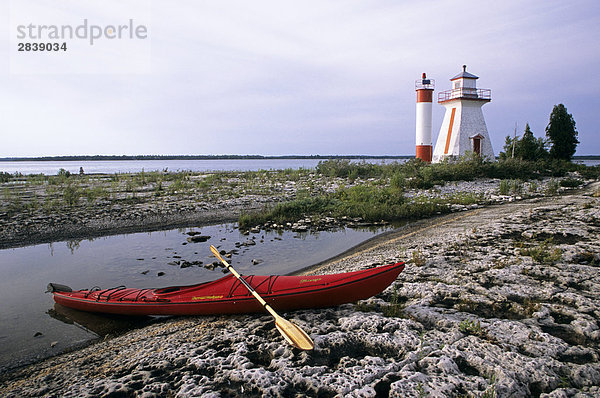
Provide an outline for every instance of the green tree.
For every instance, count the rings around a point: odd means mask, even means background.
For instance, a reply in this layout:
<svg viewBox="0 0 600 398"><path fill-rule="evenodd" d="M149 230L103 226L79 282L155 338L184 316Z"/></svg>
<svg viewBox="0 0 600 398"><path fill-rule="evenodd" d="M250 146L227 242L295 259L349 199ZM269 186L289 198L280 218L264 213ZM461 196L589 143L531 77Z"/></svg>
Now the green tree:
<svg viewBox="0 0 600 398"><path fill-rule="evenodd" d="M527 122L524 133L520 141L519 154L522 159L527 160L532 160L534 161L546 157L547 153L544 140L541 138L536 139L531 131L528 123Z"/></svg>
<svg viewBox="0 0 600 398"><path fill-rule="evenodd" d="M499 153L499 159L502 160L508 159L513 157L513 147L514 147L516 151L516 143L518 142L518 138L516 136L513 140L508 134L505 139L505 143L503 149L504 150Z"/></svg>
<svg viewBox="0 0 600 398"><path fill-rule="evenodd" d="M550 116L549 124L546 128L546 135L551 143L551 147L549 153L551 158L569 161L571 160L576 150L576 147L579 142L577 138L578 134L575 126L575 122L572 115L568 113L566 108L563 104L555 105Z"/></svg>
<svg viewBox="0 0 600 398"><path fill-rule="evenodd" d="M516 137L511 139L510 135L506 137L504 148L504 152L499 153L502 160L513 157L513 148L514 150L514 158L534 161L546 158L548 154L546 147L546 142L541 138L536 139L531 131L529 124L526 124L525 130L523 136L520 138Z"/></svg>

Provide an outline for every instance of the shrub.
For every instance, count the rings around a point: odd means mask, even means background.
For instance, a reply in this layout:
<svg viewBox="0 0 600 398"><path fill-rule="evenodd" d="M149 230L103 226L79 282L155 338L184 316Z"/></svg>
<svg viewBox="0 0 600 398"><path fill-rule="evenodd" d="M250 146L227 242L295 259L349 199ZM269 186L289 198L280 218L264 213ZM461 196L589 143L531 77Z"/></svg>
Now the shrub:
<svg viewBox="0 0 600 398"><path fill-rule="evenodd" d="M545 188L545 194L548 195L553 196L558 194L559 188L559 184L556 180L552 179L547 184Z"/></svg>
<svg viewBox="0 0 600 398"><path fill-rule="evenodd" d="M583 181L579 179L571 178L568 178L561 180L559 184L562 187L574 188L579 186L583 184Z"/></svg>
<svg viewBox="0 0 600 398"><path fill-rule="evenodd" d="M12 177L10 173L4 172L0 172L0 183L9 182Z"/></svg>
<svg viewBox="0 0 600 398"><path fill-rule="evenodd" d="M536 246L521 248L520 253L522 255L531 257L536 262L543 264L551 265L555 263L560 260L562 253L560 249L555 247L552 243L552 239L549 239Z"/></svg>
<svg viewBox="0 0 600 398"><path fill-rule="evenodd" d="M424 266L426 263L426 259L421 250L419 249L412 252L411 259L412 262L415 266L420 267Z"/></svg>
<svg viewBox="0 0 600 398"><path fill-rule="evenodd" d="M481 326L480 321L477 321L469 319L465 319L459 323L459 329L462 333L474 335L482 337L486 335L485 330Z"/></svg>
<svg viewBox="0 0 600 398"><path fill-rule="evenodd" d="M508 195L510 191L510 184L509 180L501 180L499 186L499 194L502 195Z"/></svg>
<svg viewBox="0 0 600 398"><path fill-rule="evenodd" d="M390 186L395 189L399 191L400 191L405 188L406 184L406 180L404 175L400 172L395 172L392 176L390 180Z"/></svg>
<svg viewBox="0 0 600 398"><path fill-rule="evenodd" d="M74 206L78 202L81 195L81 191L77 188L69 184L64 188L63 193L63 201L69 206Z"/></svg>
<svg viewBox="0 0 600 398"><path fill-rule="evenodd" d="M579 174L583 177L581 178L590 179L600 179L600 166L592 166L586 167L585 165L581 165L581 166L578 170Z"/></svg>
<svg viewBox="0 0 600 398"><path fill-rule="evenodd" d="M519 180L512 180L510 186L511 184L511 190L513 193L514 194L518 195L522 193L523 189L523 183Z"/></svg>
<svg viewBox="0 0 600 398"><path fill-rule="evenodd" d="M536 193L538 189L538 184L534 181L530 182L529 181L528 188L529 192L532 193Z"/></svg>

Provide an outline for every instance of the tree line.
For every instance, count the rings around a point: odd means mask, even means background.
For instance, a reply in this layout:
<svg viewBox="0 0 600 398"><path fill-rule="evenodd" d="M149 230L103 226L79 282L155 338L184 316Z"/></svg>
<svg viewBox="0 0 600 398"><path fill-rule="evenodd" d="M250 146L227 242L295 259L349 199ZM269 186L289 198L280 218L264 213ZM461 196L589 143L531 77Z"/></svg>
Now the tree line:
<svg viewBox="0 0 600 398"><path fill-rule="evenodd" d="M566 108L562 103L554 106L550 116L549 122L545 130L546 138L536 138L533 134L528 123L527 123L522 137L513 137L507 136L505 141L504 150L498 155L501 160L512 158L533 161L551 159L571 161L575 153L578 142L578 134L573 116L569 114Z"/></svg>

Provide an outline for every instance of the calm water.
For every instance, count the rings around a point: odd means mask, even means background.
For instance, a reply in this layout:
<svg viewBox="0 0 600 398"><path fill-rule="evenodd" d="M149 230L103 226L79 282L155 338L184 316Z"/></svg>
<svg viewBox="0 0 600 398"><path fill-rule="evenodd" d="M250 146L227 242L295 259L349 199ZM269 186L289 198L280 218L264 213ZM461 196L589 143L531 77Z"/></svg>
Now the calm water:
<svg viewBox="0 0 600 398"><path fill-rule="evenodd" d="M78 174L81 166L86 173L112 174L117 173L131 173L145 171L152 171L168 169L170 171L193 171L197 172L220 171L245 171L293 169L303 168L308 169L316 167L321 160L317 159L221 159L219 160L138 160L116 161L24 161L14 162L0 161L0 171L7 172L13 174L17 172L24 174L36 174L55 175L61 168ZM398 159L364 159L370 163L381 163L404 162L408 159ZM600 165L600 160L576 160L576 162L591 166ZM363 160L351 160L358 163Z"/></svg>
<svg viewBox="0 0 600 398"><path fill-rule="evenodd" d="M64 284L76 289L90 288L96 285L104 288L125 285L131 287L157 287L197 283L216 279L224 275L220 268L211 271L199 265L183 269L167 263L182 260L210 263L216 261L209 249L210 243L227 251L235 249L235 244L253 237L257 245L240 248L239 255L234 255L231 262L241 274L287 274L314 264L338 254L382 231L342 229L338 231L309 234L266 232L244 236L231 224L193 228L113 236L76 242L60 242L12 249L0 250L0 270L3 276L0 283L0 371L72 348L97 338L112 328L119 329L121 320L91 315L83 319L71 317L67 319L56 315L52 296L44 292L49 281ZM212 237L207 243L187 243L185 231L196 230ZM263 260L259 265L252 265L253 258ZM164 272L165 276L158 276L158 272Z"/></svg>
<svg viewBox="0 0 600 398"><path fill-rule="evenodd" d="M171 171L193 171L197 172L210 171L237 171L278 170L290 168L295 169L303 168L308 169L316 167L321 159L235 159L231 160L223 159L219 160L138 160L116 161L36 161L0 162L0 171L11 173L19 172L23 174L36 174L55 175L61 168L77 174L82 166L85 173L102 173L107 174L162 170L167 169ZM397 161L402 162L407 159L366 159L367 162L377 163Z"/></svg>

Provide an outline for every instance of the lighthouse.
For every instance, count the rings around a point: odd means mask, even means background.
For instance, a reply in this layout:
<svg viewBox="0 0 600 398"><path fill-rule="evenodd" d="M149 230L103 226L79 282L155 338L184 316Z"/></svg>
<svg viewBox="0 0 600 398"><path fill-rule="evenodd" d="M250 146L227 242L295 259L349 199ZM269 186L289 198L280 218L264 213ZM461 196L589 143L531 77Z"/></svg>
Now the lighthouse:
<svg viewBox="0 0 600 398"><path fill-rule="evenodd" d="M422 78L415 81L415 89L417 94L416 115L416 157L430 163L432 159L432 100L435 82L431 79L427 79L426 73L422 73Z"/></svg>
<svg viewBox="0 0 600 398"><path fill-rule="evenodd" d="M438 93L438 102L445 107L445 114L436 143L433 155L433 162L439 162L446 158L457 158L468 152L476 154L487 160L494 160L494 154L482 110L482 106L491 101L491 89L480 89L475 86L478 77L468 72L464 64L462 72L450 79L452 86L451 90Z"/></svg>

